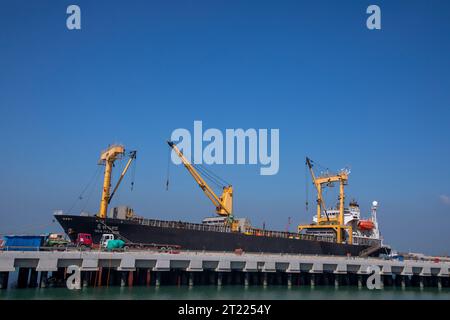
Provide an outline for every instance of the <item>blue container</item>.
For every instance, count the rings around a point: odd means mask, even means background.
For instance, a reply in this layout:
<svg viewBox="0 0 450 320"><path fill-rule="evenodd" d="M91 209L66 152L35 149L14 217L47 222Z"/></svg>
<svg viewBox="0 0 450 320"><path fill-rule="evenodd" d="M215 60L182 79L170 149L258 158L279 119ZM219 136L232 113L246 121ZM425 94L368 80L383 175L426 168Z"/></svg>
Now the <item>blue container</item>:
<svg viewBox="0 0 450 320"><path fill-rule="evenodd" d="M397 255L392 258L401 262L405 261L404 260L404 257L401 255Z"/></svg>
<svg viewBox="0 0 450 320"><path fill-rule="evenodd" d="M10 235L8 236L4 236L4 241L3 250L14 251L39 251L39 249L43 244L46 236L39 235L35 236L31 235Z"/></svg>

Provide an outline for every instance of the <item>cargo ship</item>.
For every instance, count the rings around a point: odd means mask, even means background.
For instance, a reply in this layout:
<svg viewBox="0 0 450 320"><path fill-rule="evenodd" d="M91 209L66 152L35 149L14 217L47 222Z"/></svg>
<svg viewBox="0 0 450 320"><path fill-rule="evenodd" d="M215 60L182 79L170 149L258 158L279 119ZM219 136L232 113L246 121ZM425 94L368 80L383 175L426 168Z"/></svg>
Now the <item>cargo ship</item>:
<svg viewBox="0 0 450 320"><path fill-rule="evenodd" d="M180 246L182 250L221 251L234 252L238 250L242 252L322 255L375 256L388 251L388 247L383 245L376 221L376 216L370 220L360 220L359 207L354 201L349 208L344 209L344 201L343 186L348 178L333 180L333 176L313 178L314 183L318 188L318 215L311 225L298 226L298 232L276 231L252 227L248 219L234 217L232 210L233 190L231 185L223 185L222 195L218 197L202 176L215 177L204 168L196 167L188 161L173 142L167 143L180 158L183 164L199 186L215 206L217 216L206 218L200 223L149 219L136 215L130 207L115 207L108 210L108 206L136 155L135 151L128 153L129 159L111 194L111 174L115 161L122 158L126 155L124 147L120 145L113 145L101 153L100 164L105 166L103 188L99 214L91 215L87 214L73 215L57 212L54 216L71 240L75 240L78 233L90 233L95 243L99 242L102 234L111 233L127 242L163 244ZM342 182L340 198L341 207L334 211L325 209L321 191L325 183L331 184L332 180ZM311 160L307 159L312 171ZM326 218L321 217L321 213L325 213Z"/></svg>

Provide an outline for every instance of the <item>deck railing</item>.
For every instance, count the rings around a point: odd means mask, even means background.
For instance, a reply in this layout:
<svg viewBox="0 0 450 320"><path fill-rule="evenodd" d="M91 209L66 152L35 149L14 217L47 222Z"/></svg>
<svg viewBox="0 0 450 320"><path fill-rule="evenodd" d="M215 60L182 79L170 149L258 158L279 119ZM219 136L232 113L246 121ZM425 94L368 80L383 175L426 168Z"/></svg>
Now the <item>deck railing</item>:
<svg viewBox="0 0 450 320"><path fill-rule="evenodd" d="M129 219L138 223L138 224L155 227L170 228L194 230L200 231L223 232L231 232L231 228L227 226L208 225L204 224L193 223L178 221L170 221L150 219L139 217L134 217ZM288 232L266 230L249 228L243 233L249 235L271 237L293 239L309 240L329 242L335 242L334 238L329 236L304 235L296 233Z"/></svg>

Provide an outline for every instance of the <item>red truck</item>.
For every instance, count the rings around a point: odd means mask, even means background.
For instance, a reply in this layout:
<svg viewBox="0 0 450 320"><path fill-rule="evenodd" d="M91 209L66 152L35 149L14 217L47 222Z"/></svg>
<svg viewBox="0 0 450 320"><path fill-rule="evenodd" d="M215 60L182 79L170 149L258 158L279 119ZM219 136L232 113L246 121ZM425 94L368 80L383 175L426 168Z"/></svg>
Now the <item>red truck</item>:
<svg viewBox="0 0 450 320"><path fill-rule="evenodd" d="M80 249L91 248L93 247L93 242L91 234L85 233L79 233L75 242L76 246L82 248Z"/></svg>

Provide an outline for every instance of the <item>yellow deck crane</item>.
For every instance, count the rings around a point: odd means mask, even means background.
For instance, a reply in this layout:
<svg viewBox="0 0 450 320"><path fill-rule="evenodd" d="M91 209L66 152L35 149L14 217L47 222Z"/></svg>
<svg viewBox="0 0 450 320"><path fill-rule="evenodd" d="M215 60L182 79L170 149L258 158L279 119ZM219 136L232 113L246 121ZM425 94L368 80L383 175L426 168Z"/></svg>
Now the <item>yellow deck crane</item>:
<svg viewBox="0 0 450 320"><path fill-rule="evenodd" d="M222 195L219 197L206 182L195 168L186 158L176 145L176 144L170 141L167 141L168 144L172 149L179 157L185 167L189 172L202 190L214 205L216 209L216 214L220 216L227 217L225 223L231 227L232 231L238 231L238 222L234 220L233 211L233 187L230 185L223 186Z"/></svg>
<svg viewBox="0 0 450 320"><path fill-rule="evenodd" d="M344 239L344 231L347 230L349 235L348 239L348 243L352 244L352 227L344 225L344 213L345 193L344 186L348 184L348 171L342 170L337 174L334 175L330 174L326 174L316 177L313 168L312 160L307 157L306 160L306 165L308 166L313 182L317 191L317 224L313 225L298 225L298 231L300 232L306 229L330 229L336 232L336 240L338 243L342 243ZM339 194L339 216L330 218L326 211L326 206L323 197L323 188L331 185L335 182L339 182L340 187ZM323 211L325 213L326 217L321 216Z"/></svg>
<svg viewBox="0 0 450 320"><path fill-rule="evenodd" d="M117 183L111 194L110 195L111 181L112 170L115 161L122 158L125 154L125 150L124 146L120 145L111 145L104 151L101 154L99 162L100 165L105 165L104 178L102 194L100 206L100 210L98 216L101 218L106 218L108 206L124 177L130 166L132 161L136 159L136 151L129 152L129 159L124 169L121 174Z"/></svg>

